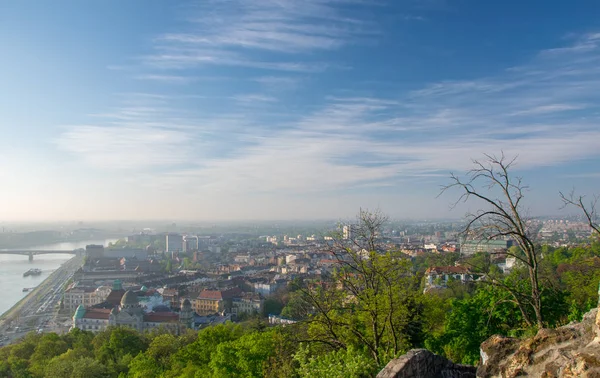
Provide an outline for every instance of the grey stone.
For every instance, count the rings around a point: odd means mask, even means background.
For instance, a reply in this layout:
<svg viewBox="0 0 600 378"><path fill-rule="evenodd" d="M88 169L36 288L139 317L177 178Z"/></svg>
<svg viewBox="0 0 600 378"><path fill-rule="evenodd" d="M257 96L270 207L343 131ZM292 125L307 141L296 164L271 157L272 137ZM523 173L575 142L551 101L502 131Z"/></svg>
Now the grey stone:
<svg viewBox="0 0 600 378"><path fill-rule="evenodd" d="M404 355L389 362L384 369L379 372L376 378L476 378L476 367L465 365L455 364L443 357L435 354L425 349L413 349Z"/></svg>

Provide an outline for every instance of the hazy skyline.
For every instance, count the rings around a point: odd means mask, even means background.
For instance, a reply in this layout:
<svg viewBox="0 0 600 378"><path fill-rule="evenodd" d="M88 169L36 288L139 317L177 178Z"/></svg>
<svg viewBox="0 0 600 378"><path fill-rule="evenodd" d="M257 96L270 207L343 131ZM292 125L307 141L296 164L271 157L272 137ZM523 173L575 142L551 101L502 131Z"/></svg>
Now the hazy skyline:
<svg viewBox="0 0 600 378"><path fill-rule="evenodd" d="M533 214L557 214L560 206L558 192L574 188L582 194L600 193L600 8L596 1L560 2L405 0L383 1L343 0L115 1L11 1L0 2L1 85L3 94L0 104L0 221L31 220L177 219L198 220L346 218L355 215L359 208L379 208L394 218L459 218L467 207L449 212L452 195L435 198L451 172L464 172L482 153L519 155L516 171L530 187L527 200Z"/></svg>

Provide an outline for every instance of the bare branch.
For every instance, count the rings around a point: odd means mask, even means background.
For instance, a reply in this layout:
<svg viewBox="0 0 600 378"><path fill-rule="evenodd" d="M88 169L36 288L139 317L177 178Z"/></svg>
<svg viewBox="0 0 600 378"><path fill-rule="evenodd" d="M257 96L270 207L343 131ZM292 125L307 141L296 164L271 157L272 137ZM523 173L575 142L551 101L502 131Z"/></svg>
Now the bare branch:
<svg viewBox="0 0 600 378"><path fill-rule="evenodd" d="M524 264L527 268L532 291L526 294L519 292L518 288L495 283L509 292L518 303L521 311L526 316L526 306L531 306L535 313L537 326L542 328L543 324L541 309L541 294L539 286L538 269L538 252L528 225L528 219L523 215L528 212L522 208L522 202L527 188L520 177L512 177L510 171L516 162L517 157L508 160L502 151L500 156L485 154L485 161L473 160L473 168L468 172L465 180L452 173L450 177L450 184L441 188L441 194L451 189L459 189L461 193L458 199L450 206L455 207L460 203L469 202L473 200L482 204L484 208L475 213L467 214L467 223L462 235L466 238L471 237L488 241L508 237L514 239L523 252L523 255L507 253Z"/></svg>
<svg viewBox="0 0 600 378"><path fill-rule="evenodd" d="M591 229L600 237L600 224L598 221L597 204L600 198L597 194L593 198L587 206L584 202L585 196L575 196L575 190L573 189L567 196L561 192L559 192L560 197L563 202L562 208L569 206L573 206L579 208L582 212L588 223Z"/></svg>

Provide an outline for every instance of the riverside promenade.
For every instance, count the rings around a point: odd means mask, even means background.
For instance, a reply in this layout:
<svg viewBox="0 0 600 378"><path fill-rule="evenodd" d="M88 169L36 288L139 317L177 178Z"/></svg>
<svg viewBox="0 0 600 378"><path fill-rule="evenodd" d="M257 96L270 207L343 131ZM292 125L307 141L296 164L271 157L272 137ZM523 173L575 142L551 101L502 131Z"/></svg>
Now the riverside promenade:
<svg viewBox="0 0 600 378"><path fill-rule="evenodd" d="M40 284L21 300L10 309L0 316L0 335L5 336L10 342L21 337L25 334L31 331L54 331L60 329L60 325L55 322L55 317L58 310L58 305L62 297L65 283L71 278L74 273L83 264L83 257L79 256L75 256L63 264L53 272Z"/></svg>

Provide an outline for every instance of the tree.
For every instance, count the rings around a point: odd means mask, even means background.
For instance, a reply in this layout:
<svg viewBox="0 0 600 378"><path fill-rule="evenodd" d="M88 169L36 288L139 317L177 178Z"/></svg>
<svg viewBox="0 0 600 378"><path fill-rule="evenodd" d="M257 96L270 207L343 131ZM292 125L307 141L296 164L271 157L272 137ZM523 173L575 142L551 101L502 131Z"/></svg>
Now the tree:
<svg viewBox="0 0 600 378"><path fill-rule="evenodd" d="M36 376L43 376L46 367L48 363L53 357L58 356L67 351L67 344L56 333L48 333L43 335L37 344L34 352L29 359L31 364L30 369Z"/></svg>
<svg viewBox="0 0 600 378"><path fill-rule="evenodd" d="M507 160L503 154L499 157L485 154L486 160L482 162L477 160L473 160L474 168L469 171L466 179L462 179L454 174L450 175L451 183L443 188L441 194L450 189L458 188L462 193L454 205L474 199L486 207L474 213L467 214L467 224L463 232L464 236L478 239L491 240L508 237L514 239L520 249L519 253L507 251L506 254L519 260L527 269L530 284L527 292L520 291L518 288L509 286L496 279L490 279L490 283L501 286L511 294L512 299L519 309L526 323L530 326L536 324L538 328L542 328L544 324L542 309L542 298L539 280L538 251L534 242L534 234L526 217L522 202L527 188L519 177L511 177L510 171L516 159ZM533 316L529 315L532 308Z"/></svg>
<svg viewBox="0 0 600 378"><path fill-rule="evenodd" d="M410 261L402 254L389 251L384 252L380 246L380 231L387 218L380 213L361 210L358 216L357 224L352 227L351 237L343 238L337 234L327 250L336 262L337 267L328 281L310 282L297 290L302 296L295 304L309 316L300 324L308 324L308 337L302 341L322 343L334 349L343 349L352 346L364 348L378 366L405 351L419 337L415 321L419 317L421 309L418 299L419 292L416 277L412 274Z"/></svg>
<svg viewBox="0 0 600 378"><path fill-rule="evenodd" d="M71 378L106 378L110 377L108 369L103 365L99 362L89 357L85 357L77 360L73 363L73 368Z"/></svg>
<svg viewBox="0 0 600 378"><path fill-rule="evenodd" d="M475 365L479 361L480 344L494 334L508 335L518 328L522 321L521 317L516 312L516 306L510 299L510 294L506 291L497 286L480 286L472 296L468 296L462 299L452 298L448 302L451 308L447 315L442 328L433 330L429 335L425 344L428 349L436 353L440 353L455 362Z"/></svg>
<svg viewBox="0 0 600 378"><path fill-rule="evenodd" d="M597 236L600 236L600 224L598 221L598 215L596 207L600 196L596 195L594 196L592 202L591 200L589 204L585 204L584 199L586 197L579 195L580 196L575 195L575 191L573 189L567 196L561 192L559 192L560 197L563 202L563 207L569 206L573 206L580 209L587 221L589 226Z"/></svg>
<svg viewBox="0 0 600 378"><path fill-rule="evenodd" d="M275 330L263 332L254 332L248 333L236 340L225 342L218 345L209 365L212 368L214 377L262 377L268 359L273 353L273 338Z"/></svg>
<svg viewBox="0 0 600 378"><path fill-rule="evenodd" d="M94 341L96 351L96 358L103 363L110 362L117 362L127 355L133 357L147 349L148 344L146 338L134 330L123 327L112 327L97 335Z"/></svg>
<svg viewBox="0 0 600 378"><path fill-rule="evenodd" d="M236 340L242 336L244 332L241 326L229 323L225 324L221 324L206 328L198 332L197 340L190 344L178 350L176 354L171 358L172 364L172 369L175 367L187 367L192 370L191 364L195 370L203 372L208 371L208 366L215 353L218 345L226 342Z"/></svg>
<svg viewBox="0 0 600 378"><path fill-rule="evenodd" d="M263 310L263 316L267 316L270 314L279 315L283 309L284 305L281 300L280 300L276 298L267 298L264 303Z"/></svg>
<svg viewBox="0 0 600 378"><path fill-rule="evenodd" d="M345 350L343 349L316 356L312 356L307 346L301 344L299 349L293 359L299 364L298 373L299 377L304 378L355 378L372 377L377 372L378 368L374 361L362 352L351 347Z"/></svg>

